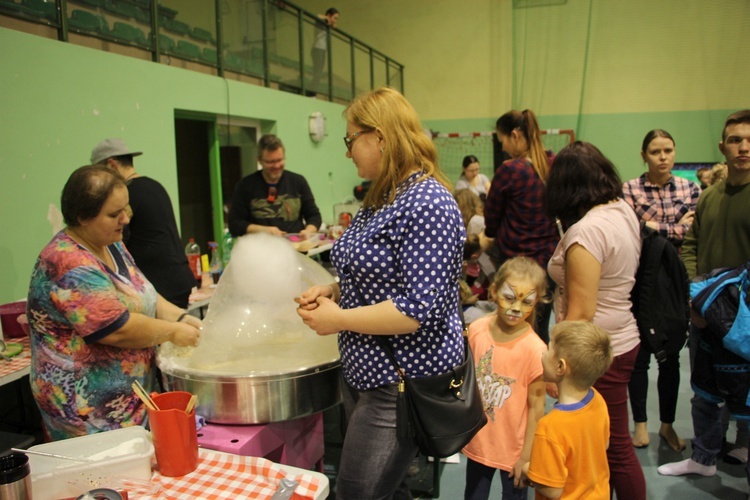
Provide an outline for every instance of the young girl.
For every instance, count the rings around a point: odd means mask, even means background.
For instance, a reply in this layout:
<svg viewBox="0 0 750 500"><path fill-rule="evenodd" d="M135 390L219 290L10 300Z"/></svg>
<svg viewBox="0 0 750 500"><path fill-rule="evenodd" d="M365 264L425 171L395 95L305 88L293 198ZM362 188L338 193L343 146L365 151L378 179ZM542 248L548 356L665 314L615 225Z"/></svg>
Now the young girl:
<svg viewBox="0 0 750 500"><path fill-rule="evenodd" d="M545 407L545 383L542 379L543 368L540 355L546 350L546 345L536 334L527 320L547 292L547 279L545 271L534 261L526 257L517 257L506 261L496 273L491 291L498 308L496 313L473 321L469 329L469 340L476 364L477 380L489 422L462 451L468 458L466 477L465 499L488 499L491 482L496 469L500 471L504 499L526 499L527 492L521 481L521 470L530 457L532 443L538 420L543 416Z"/></svg>

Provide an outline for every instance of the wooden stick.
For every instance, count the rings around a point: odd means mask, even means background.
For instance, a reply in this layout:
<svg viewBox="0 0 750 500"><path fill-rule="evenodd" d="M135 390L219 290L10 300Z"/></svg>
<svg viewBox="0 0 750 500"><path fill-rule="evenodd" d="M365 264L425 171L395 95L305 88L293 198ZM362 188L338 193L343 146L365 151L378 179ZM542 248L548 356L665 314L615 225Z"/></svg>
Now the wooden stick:
<svg viewBox="0 0 750 500"><path fill-rule="evenodd" d="M158 407L138 381L136 380L131 386L137 396L141 399L148 409L150 409L154 411L158 411L160 409Z"/></svg>
<svg viewBox="0 0 750 500"><path fill-rule="evenodd" d="M80 458L63 455L44 452L27 450L19 449L15 448L11 448L11 450L19 453L35 455L54 458L74 461L79 462L91 462L92 460L85 458Z"/></svg>
<svg viewBox="0 0 750 500"><path fill-rule="evenodd" d="M187 414L190 414L197 402L197 396L195 395L191 395L191 397L187 405L186 410L185 410Z"/></svg>

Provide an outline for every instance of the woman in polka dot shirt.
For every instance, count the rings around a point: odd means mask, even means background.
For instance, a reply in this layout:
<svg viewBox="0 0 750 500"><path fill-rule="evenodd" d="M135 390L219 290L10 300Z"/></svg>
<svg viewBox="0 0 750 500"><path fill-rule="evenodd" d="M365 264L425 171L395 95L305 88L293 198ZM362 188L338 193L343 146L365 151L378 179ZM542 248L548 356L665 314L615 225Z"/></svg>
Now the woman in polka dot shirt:
<svg viewBox="0 0 750 500"><path fill-rule="evenodd" d="M360 177L373 182L362 208L331 251L331 261L336 268L341 283L312 287L297 299L302 320L320 335L337 334L346 389L344 400L348 423L337 480L337 498L350 499L387 498L412 498L404 484L407 468L417 453L417 444L397 441L396 432L396 404L398 376L377 336L389 343L399 364L412 379L448 372L463 361L463 342L458 307L458 291L465 231L460 212L453 198L450 184L438 166L435 147L424 131L414 109L401 94L391 88L381 88L357 97L345 111L347 157L352 159Z"/></svg>

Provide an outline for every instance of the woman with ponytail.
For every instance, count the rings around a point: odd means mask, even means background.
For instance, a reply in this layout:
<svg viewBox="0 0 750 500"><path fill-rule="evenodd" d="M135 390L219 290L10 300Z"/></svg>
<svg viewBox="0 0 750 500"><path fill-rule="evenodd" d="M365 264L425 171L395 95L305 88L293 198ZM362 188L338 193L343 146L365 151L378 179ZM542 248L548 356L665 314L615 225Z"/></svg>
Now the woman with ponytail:
<svg viewBox="0 0 750 500"><path fill-rule="evenodd" d="M513 110L501 116L496 123L496 131L503 150L512 158L503 163L493 178L484 209L486 228L483 249L495 245L489 252L498 267L505 261L517 256L526 256L534 260L545 270L560 238L554 220L546 215L543 205L544 190L553 158L552 153L544 150L538 123L532 110L517 111ZM548 343L548 327L551 305L545 304L537 309L535 330L544 341ZM554 288L554 284L550 279L550 293Z"/></svg>

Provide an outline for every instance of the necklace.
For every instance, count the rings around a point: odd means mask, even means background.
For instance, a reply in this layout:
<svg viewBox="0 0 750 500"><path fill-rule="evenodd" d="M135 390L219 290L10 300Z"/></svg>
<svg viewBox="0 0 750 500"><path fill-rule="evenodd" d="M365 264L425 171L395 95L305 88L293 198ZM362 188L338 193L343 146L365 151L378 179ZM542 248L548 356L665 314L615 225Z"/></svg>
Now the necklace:
<svg viewBox="0 0 750 500"><path fill-rule="evenodd" d="M138 175L137 172L134 172L127 177L123 180L127 181L134 177Z"/></svg>
<svg viewBox="0 0 750 500"><path fill-rule="evenodd" d="M111 268L114 260L109 250L106 246L97 250L93 250L96 248L87 244L87 240L77 233L78 232L71 228L67 228L67 233L74 241L107 266Z"/></svg>

